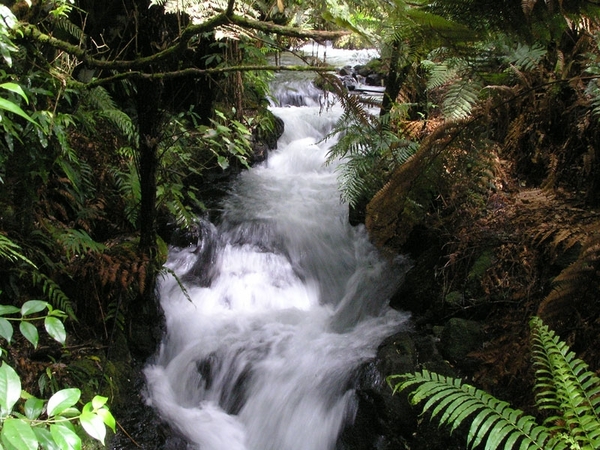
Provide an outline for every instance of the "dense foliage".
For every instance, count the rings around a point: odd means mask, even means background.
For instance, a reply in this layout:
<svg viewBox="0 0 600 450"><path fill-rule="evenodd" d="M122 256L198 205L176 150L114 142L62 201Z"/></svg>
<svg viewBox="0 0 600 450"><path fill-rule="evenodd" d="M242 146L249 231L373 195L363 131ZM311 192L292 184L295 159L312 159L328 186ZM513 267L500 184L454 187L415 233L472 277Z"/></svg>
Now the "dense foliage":
<svg viewBox="0 0 600 450"><path fill-rule="evenodd" d="M598 340L593 331L599 320L597 207L600 202L599 168L600 70L599 5L585 1L433 1L225 1L115 0L23 0L0 5L0 125L4 133L0 143L0 302L18 308L37 298L67 315L66 325L82 340L99 339L110 349L123 336L142 359L154 348L134 333L158 318L152 296L173 229L189 229L211 200L215 183L253 163L257 144L277 127L267 110L268 84L274 70L306 70L306 67L281 67L277 55L308 39L349 47L374 46L381 52L378 68L385 74L386 91L381 103L350 96L334 77L325 78L347 111L334 131L342 133L329 158L339 159L342 196L364 221L376 244L393 252L408 251L420 255L410 243L417 236L432 236L444 242L430 279L439 284L440 298L430 302L442 311L481 317L490 303L513 302L520 308L535 311L559 331L569 331L577 351ZM91 387L119 392L104 368L100 375L75 360L91 357L54 348L42 363L19 368L29 374L26 389L59 391L58 381L45 370L53 364L72 368L60 373L69 386L87 378ZM537 207L526 212L508 208L513 194ZM502 220L512 221L514 232L491 233ZM535 264L545 257L553 266L541 275ZM331 73L331 68L318 65L309 70ZM569 330L569 318L583 331Z"/></svg>
<svg viewBox="0 0 600 450"><path fill-rule="evenodd" d="M410 390L411 403L418 404L424 401L423 412L431 412L431 418L455 431L464 423L470 423L466 438L470 448L501 449L596 449L600 444L600 403L598 396L600 380L583 361L579 360L563 341L536 317L531 320L531 338L533 349L533 364L536 370L536 402L539 409L549 414L541 426L536 419L485 392L465 383L460 379L447 377L424 370L418 373L389 376L388 381L395 392Z"/></svg>

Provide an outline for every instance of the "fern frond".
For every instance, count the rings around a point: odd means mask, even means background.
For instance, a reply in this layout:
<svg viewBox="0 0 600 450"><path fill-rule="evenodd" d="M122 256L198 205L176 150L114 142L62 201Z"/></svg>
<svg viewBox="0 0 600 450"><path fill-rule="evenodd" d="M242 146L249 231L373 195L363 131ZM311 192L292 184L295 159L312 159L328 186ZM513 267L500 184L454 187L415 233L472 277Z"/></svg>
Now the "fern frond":
<svg viewBox="0 0 600 450"><path fill-rule="evenodd" d="M546 48L539 44L535 44L531 46L519 43L512 53L512 54L506 56L506 61L511 64L519 70L530 71L536 69L544 57L546 56L547 52Z"/></svg>
<svg viewBox="0 0 600 450"><path fill-rule="evenodd" d="M532 416L527 415L522 411L511 408L508 403L497 399L489 394L457 379L423 370L417 373L390 376L387 380L395 393L409 388L414 389L409 396L411 403L416 404L425 401L422 411L430 411L432 418L436 418L440 424L451 426L452 432L464 422L470 422L467 440L470 447L475 448L485 442L484 449L490 450L499 448L501 444L503 449L567 449L566 445L553 439L546 427L540 426Z"/></svg>
<svg viewBox="0 0 600 450"><path fill-rule="evenodd" d="M432 90L442 86L448 83L457 76L458 71L455 67L451 67L445 62L440 63L433 63L427 66L427 70L428 68L429 78L427 84L427 89Z"/></svg>
<svg viewBox="0 0 600 450"><path fill-rule="evenodd" d="M600 281L598 269L600 268L600 234L593 234L582 243L583 238L580 234L576 244L583 243L578 259L562 270L552 281L552 290L539 305L537 315L546 320L553 317L564 314L565 308L572 308L574 304L584 303L595 297ZM566 248L575 246L569 240L564 240ZM575 240L575 236L570 239Z"/></svg>
<svg viewBox="0 0 600 450"><path fill-rule="evenodd" d="M556 416L551 417L552 423L547 423L554 430L565 433L573 437L582 448L596 449L600 447L600 379L588 369L588 365L583 361L577 358L565 343L537 317L533 317L530 322L532 334L533 356L533 364L536 369L537 404L542 409L548 409L556 411Z"/></svg>
<svg viewBox="0 0 600 450"><path fill-rule="evenodd" d="M4 235L0 233L0 259L5 259L12 262L21 261L25 262L35 268L35 264L32 262L21 253L21 247Z"/></svg>
<svg viewBox="0 0 600 450"><path fill-rule="evenodd" d="M102 244L93 240L85 230L68 229L57 236L57 240L63 247L66 253L67 258L70 259L76 256L91 252L96 253L100 253L105 250L106 247Z"/></svg>
<svg viewBox="0 0 600 450"><path fill-rule="evenodd" d="M526 16L529 16L533 10L534 7L537 2L537 0L521 0L521 4L522 8L523 11Z"/></svg>
<svg viewBox="0 0 600 450"><path fill-rule="evenodd" d="M462 120L468 118L471 114L473 106L477 103L479 94L483 86L481 82L477 80L464 79L460 79L449 87L443 102L442 111L447 119L451 121Z"/></svg>
<svg viewBox="0 0 600 450"><path fill-rule="evenodd" d="M120 110L116 109L108 109L100 112L99 115L105 119L111 124L117 128L131 143L136 143L138 139L137 128L131 119L127 114Z"/></svg>
<svg viewBox="0 0 600 450"><path fill-rule="evenodd" d="M600 120L600 88L597 80L591 80L586 88L585 93L589 97L591 116L599 120Z"/></svg>
<svg viewBox="0 0 600 450"><path fill-rule="evenodd" d="M56 309L58 309L66 313L72 320L77 321L77 319L71 302L68 297L56 282L46 275L37 270L32 273L32 280L35 285L41 285L42 291L47 297L51 305Z"/></svg>
<svg viewBox="0 0 600 450"><path fill-rule="evenodd" d="M65 17L58 17L55 22L56 27L66 32L73 37L79 42L83 41L84 37L84 34L81 28L76 25Z"/></svg>

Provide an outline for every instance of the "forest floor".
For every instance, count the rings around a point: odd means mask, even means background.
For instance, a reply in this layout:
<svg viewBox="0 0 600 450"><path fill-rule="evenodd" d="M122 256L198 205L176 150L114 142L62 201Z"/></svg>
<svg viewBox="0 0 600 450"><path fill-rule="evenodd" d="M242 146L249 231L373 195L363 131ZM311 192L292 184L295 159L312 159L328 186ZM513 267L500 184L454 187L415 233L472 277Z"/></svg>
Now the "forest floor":
<svg viewBox="0 0 600 450"><path fill-rule="evenodd" d="M552 329L595 371L600 370L600 308L598 282L600 254L600 210L585 206L578 192L524 187L516 180L504 180L508 189L490 193L485 212L475 219L446 223L445 229L427 230L429 235L438 233L435 239L428 239L436 248L432 251L422 250L425 257L417 258L416 277L408 282L416 284L423 275L431 277L426 283L430 289L411 290L434 299L429 301L430 306L417 321L423 324L442 324L451 317L460 317L477 321L482 325L485 338L478 350L471 353L468 367L457 367L476 384L494 395L530 412L535 407L532 389L534 384L529 337L529 321L532 316L539 316ZM433 263L434 267L417 267Z"/></svg>

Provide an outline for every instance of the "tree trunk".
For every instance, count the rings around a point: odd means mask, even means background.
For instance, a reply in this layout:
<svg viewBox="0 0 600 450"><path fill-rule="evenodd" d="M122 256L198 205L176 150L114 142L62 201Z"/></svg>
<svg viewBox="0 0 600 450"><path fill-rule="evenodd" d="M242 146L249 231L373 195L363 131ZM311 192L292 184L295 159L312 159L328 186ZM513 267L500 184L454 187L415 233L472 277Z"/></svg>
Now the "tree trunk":
<svg viewBox="0 0 600 450"><path fill-rule="evenodd" d="M386 89L383 96L382 105L380 112L380 117L390 113L394 102L395 102L400 90L401 86L405 79L410 68L410 65L404 66L399 72L398 67L400 56L401 45L400 41L395 40L392 44L392 51L390 59L390 66L386 82Z"/></svg>

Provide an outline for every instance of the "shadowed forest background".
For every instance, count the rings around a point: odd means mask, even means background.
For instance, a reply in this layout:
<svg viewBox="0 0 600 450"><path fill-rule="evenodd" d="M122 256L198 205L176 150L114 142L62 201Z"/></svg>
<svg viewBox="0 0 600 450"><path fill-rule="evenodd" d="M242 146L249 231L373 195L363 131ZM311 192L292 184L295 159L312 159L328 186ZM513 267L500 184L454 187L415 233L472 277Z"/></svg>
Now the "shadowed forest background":
<svg viewBox="0 0 600 450"><path fill-rule="evenodd" d="M154 290L170 245L198 241L196 218L216 213L212 208L223 193L223 182L265 158L281 133L279 120L269 111L269 83L275 72L286 70L318 72L317 85L340 98L346 111L335 128L342 136L330 152L330 159L345 158L339 173L341 199L349 204L351 222L365 225L373 242L387 255L408 254L415 262L391 306L412 312L417 332L435 335L452 318L479 323L478 344L448 363L469 382L531 413L533 402L529 319L537 315L596 371L600 368L600 82L600 2L580 0L533 0L361 1L189 2L118 0L2 1L0 28L0 127L0 304L17 308L0 310L0 316L24 318L22 305L40 299L65 323L66 345L55 342L61 326L37 333L26 328L13 336L9 322L0 324L4 362L14 368L25 391L43 399L64 388L79 387L85 402L98 393L107 398L117 422L131 399L132 381L144 360L154 352L161 337L161 321ZM312 41L344 48L376 48L381 55L367 66L384 80L385 92L380 105L352 94L327 59L307 58L307 66L282 67L277 56Z"/></svg>

